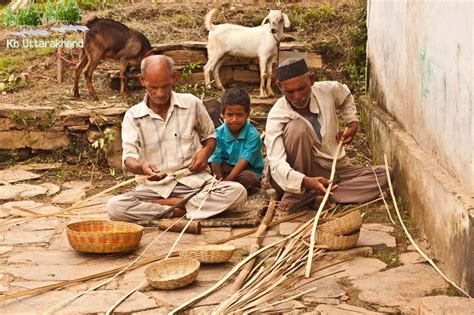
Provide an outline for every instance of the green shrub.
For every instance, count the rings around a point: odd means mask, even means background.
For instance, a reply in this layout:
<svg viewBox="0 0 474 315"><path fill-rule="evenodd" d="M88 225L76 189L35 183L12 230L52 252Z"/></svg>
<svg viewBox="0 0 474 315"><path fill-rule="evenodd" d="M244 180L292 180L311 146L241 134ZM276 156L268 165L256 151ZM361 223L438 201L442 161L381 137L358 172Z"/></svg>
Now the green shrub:
<svg viewBox="0 0 474 315"><path fill-rule="evenodd" d="M45 6L43 14L43 19L46 24L50 21L52 21L56 20L56 9L54 5L48 0Z"/></svg>
<svg viewBox="0 0 474 315"><path fill-rule="evenodd" d="M3 18L3 24L7 26L10 25L14 25L15 23L15 15L11 7L12 6L8 6L8 7L5 12Z"/></svg>
<svg viewBox="0 0 474 315"><path fill-rule="evenodd" d="M57 4L56 9L56 20L61 21L65 21L70 23L74 23L80 20L81 19L80 10L79 6L75 0L62 0Z"/></svg>
<svg viewBox="0 0 474 315"><path fill-rule="evenodd" d="M41 24L41 21L40 16L36 8L35 4L34 4L30 1L27 6L26 8L20 9L18 11L16 15L15 24L20 25L28 25L37 26Z"/></svg>

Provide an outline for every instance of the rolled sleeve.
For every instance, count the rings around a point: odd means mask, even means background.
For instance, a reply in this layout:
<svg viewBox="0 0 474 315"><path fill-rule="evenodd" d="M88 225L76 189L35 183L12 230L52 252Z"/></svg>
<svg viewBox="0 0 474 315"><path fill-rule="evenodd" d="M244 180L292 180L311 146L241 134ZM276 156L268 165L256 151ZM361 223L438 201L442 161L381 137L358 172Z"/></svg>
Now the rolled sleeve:
<svg viewBox="0 0 474 315"><path fill-rule="evenodd" d="M285 150L283 138L283 131L286 124L290 119L282 113L279 114L277 109L276 113L270 112L266 126L265 144L267 149L267 155L271 176L275 181L284 191L294 193L303 193L305 188L301 186L305 175L293 169L287 161L287 156Z"/></svg>
<svg viewBox="0 0 474 315"><path fill-rule="evenodd" d="M360 121L357 114L357 110L354 99L347 85L336 82L335 81L332 90L336 108L340 111L342 117L347 124L354 121Z"/></svg>
<svg viewBox="0 0 474 315"><path fill-rule="evenodd" d="M135 123L134 119L130 112L127 112L124 118L122 125L121 135L122 139L122 167L125 171L125 164L124 166L125 159L131 157L137 159L135 160L140 160L140 147L139 130Z"/></svg>
<svg viewBox="0 0 474 315"><path fill-rule="evenodd" d="M198 99L196 99L196 129L199 135L200 141L202 142L210 138L216 138L215 134L215 130L213 122L208 113L205 107L202 102Z"/></svg>

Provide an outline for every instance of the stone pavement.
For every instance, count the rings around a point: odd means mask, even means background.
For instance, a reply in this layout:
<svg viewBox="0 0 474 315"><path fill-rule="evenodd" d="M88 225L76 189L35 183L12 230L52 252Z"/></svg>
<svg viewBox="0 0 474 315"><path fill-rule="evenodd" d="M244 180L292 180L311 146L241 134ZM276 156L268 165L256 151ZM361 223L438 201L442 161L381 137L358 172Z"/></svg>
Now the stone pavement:
<svg viewBox="0 0 474 315"><path fill-rule="evenodd" d="M310 314L474 314L474 303L466 298L447 296L452 291L444 280L409 246L397 243L394 227L377 223L365 223L362 228L358 246L348 251L330 252L315 263L318 267L328 266L340 261L344 261L323 271L329 273L343 269L343 272L313 282L281 297L283 299L316 286L317 290L306 294L296 300L278 305L272 309L272 313ZM110 196L105 196L91 201L88 206L75 213L58 217L43 218L6 226L5 220L31 211L42 213L55 211L87 195L88 182L73 182L57 185L42 182L34 176L21 172L22 177L35 179L27 184L12 182L7 186L0 186L0 196L3 201L0 210L2 221L0 239L0 293L5 294L43 286L96 273L127 264L138 255L151 240L158 234L156 228L146 228L139 249L127 255L103 255L79 254L69 246L64 230L68 223L88 219L106 219L105 204ZM215 265L203 265L195 282L188 287L178 290L156 290L149 287L133 294L116 309L116 313L147 314L158 314L165 313L202 292L219 280L237 263L248 250L254 238L249 236L228 242L240 248L229 263ZM121 296L144 280L144 266L126 273L97 291L89 293L57 310L56 314L80 314L103 313ZM93 280L38 295L0 303L1 314L39 314L56 303L98 284L102 280ZM241 228L204 228L201 235L185 234L177 249L229 237L247 229ZM200 302L191 309L189 314L207 314L230 294L231 282ZM265 243L279 239L291 233L301 222L310 218L315 214L311 213L306 217L269 229ZM165 234L144 257L149 257L166 253L178 234L169 232ZM257 195L246 205L252 209L260 208L265 204L262 196ZM16 178L9 171L3 179Z"/></svg>

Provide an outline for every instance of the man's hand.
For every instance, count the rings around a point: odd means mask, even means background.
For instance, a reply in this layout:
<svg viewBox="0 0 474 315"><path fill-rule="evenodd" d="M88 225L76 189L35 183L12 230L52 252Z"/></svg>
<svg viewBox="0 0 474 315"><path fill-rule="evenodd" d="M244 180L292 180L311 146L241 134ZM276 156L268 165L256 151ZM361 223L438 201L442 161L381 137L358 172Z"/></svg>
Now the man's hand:
<svg viewBox="0 0 474 315"><path fill-rule="evenodd" d="M327 189L325 186L329 185L330 181L327 179L323 177L309 177L305 176L303 180L303 185L307 188L313 190L318 194L322 195L326 193ZM333 185L331 191L337 188L337 185ZM330 192L330 196L334 193Z"/></svg>
<svg viewBox="0 0 474 315"><path fill-rule="evenodd" d="M148 179L152 181L159 181L165 178L168 175L165 173L160 171L158 167L152 163L148 162L145 162L140 165L143 176L144 175L152 176L148 178Z"/></svg>
<svg viewBox="0 0 474 315"><path fill-rule="evenodd" d="M206 150L202 149L201 148L194 156L188 168L192 173L198 173L205 170L208 164L207 163L209 156L208 152Z"/></svg>
<svg viewBox="0 0 474 315"><path fill-rule="evenodd" d="M336 135L336 139L338 142L342 140L344 145L350 144L353 140L358 129L358 123L359 122L356 121L352 122L347 125L348 129L346 133L343 136L343 131L339 131Z"/></svg>

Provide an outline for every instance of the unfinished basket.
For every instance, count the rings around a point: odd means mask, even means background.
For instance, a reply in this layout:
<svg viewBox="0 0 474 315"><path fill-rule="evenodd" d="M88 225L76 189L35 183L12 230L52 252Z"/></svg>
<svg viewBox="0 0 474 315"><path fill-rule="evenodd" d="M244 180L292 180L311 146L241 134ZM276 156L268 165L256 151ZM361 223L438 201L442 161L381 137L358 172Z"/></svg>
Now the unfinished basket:
<svg viewBox="0 0 474 315"><path fill-rule="evenodd" d="M151 264L150 266L146 268L145 273L146 278L150 285L159 289L175 289L183 287L192 283L196 278L198 274L200 266L200 262L194 258L174 257Z"/></svg>
<svg viewBox="0 0 474 315"><path fill-rule="evenodd" d="M349 213L340 217L333 217L328 219L328 221L318 226L318 230L337 235L348 235L360 229L362 225L362 217L360 211L356 210Z"/></svg>
<svg viewBox="0 0 474 315"><path fill-rule="evenodd" d="M128 252L132 250L137 246L141 239L143 231L143 227L132 223L101 220L90 220L69 224L66 229L67 233L67 237L70 244L76 251L91 253L119 253Z"/></svg>
<svg viewBox="0 0 474 315"><path fill-rule="evenodd" d="M200 262L209 264L226 262L231 258L236 248L232 245L221 244L223 245L204 245L196 247L189 249L181 250L179 253L181 257L189 257L197 259Z"/></svg>
<svg viewBox="0 0 474 315"><path fill-rule="evenodd" d="M325 248L331 250L343 250L352 248L356 246L358 240L359 234L359 230L349 235L336 235L318 230L316 237L316 243L320 247Z"/></svg>

